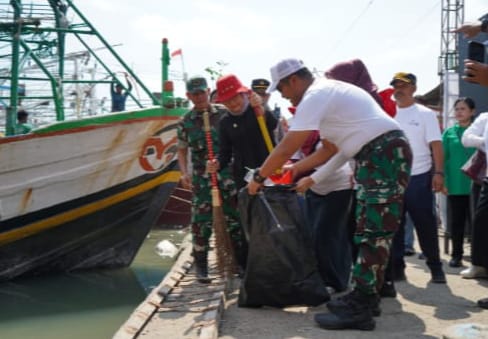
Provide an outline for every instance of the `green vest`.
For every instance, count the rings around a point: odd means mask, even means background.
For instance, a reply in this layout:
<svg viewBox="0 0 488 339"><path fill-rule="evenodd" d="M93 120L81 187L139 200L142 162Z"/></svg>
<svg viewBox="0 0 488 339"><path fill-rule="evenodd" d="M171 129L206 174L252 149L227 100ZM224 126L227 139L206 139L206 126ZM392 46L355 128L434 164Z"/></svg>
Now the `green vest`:
<svg viewBox="0 0 488 339"><path fill-rule="evenodd" d="M467 127L462 127L457 124L445 130L442 136L442 140L444 153L444 167L445 177L444 181L449 195L469 195L471 190L471 179L463 173L462 174L461 168L476 150L475 148L467 148L462 145L461 140L463 134Z"/></svg>

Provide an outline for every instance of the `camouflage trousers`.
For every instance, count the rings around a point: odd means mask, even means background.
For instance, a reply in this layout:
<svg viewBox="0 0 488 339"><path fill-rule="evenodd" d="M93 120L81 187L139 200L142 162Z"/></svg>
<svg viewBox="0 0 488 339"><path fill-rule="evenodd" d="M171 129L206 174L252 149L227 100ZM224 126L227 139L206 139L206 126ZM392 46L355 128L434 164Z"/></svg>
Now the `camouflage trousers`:
<svg viewBox="0 0 488 339"><path fill-rule="evenodd" d="M412 159L412 153L407 139L402 131L396 130L385 133L365 145L355 157L356 163L355 178L358 185L357 196L356 218L357 226L354 240L359 250L358 257L353 269L353 279L356 289L366 294L372 294L377 293L378 288L382 286L384 278L384 271L387 264L393 237L400 224L403 208L404 194L409 181Z"/></svg>
<svg viewBox="0 0 488 339"><path fill-rule="evenodd" d="M211 180L209 175L205 173L200 175L194 175L192 180L193 190L191 227L193 243L193 247L195 251L209 251L209 240L212 234L212 227L213 219L212 215L213 209L211 191ZM219 187L222 200L222 207L228 231L231 237L232 242L235 247L239 248L243 246L244 237L237 208L237 190L231 176L224 173L218 176Z"/></svg>

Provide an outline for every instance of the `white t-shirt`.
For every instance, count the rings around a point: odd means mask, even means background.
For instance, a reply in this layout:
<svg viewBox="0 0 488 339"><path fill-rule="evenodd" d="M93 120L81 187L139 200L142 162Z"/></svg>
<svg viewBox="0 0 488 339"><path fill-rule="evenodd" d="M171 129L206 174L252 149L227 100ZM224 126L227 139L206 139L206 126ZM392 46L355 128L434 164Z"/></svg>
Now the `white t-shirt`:
<svg viewBox="0 0 488 339"><path fill-rule="evenodd" d="M395 119L400 125L408 139L412 150L413 156L411 175L416 175L428 172L432 167L432 158L430 144L433 141L442 141L439 123L436 116L436 113L423 105L414 104L406 108L401 108L397 107L397 111Z"/></svg>
<svg viewBox="0 0 488 339"><path fill-rule="evenodd" d="M363 146L380 135L393 130L400 130L400 125L387 115L370 94L358 87L344 82L322 78L315 80L305 93L300 103L297 107L295 115L290 127L290 131L319 130L321 138L325 138L337 146L340 151L310 176L316 184L333 173L341 167L351 158L358 153Z"/></svg>
<svg viewBox="0 0 488 339"><path fill-rule="evenodd" d="M468 128L464 131L462 138L462 144L466 147L475 147L485 152L488 150L488 112L480 114ZM487 176L488 174L488 156L487 158Z"/></svg>
<svg viewBox="0 0 488 339"><path fill-rule="evenodd" d="M325 195L331 192L355 188L351 181L351 177L353 173L349 163L347 161L344 165L328 176L323 180L312 185L310 189L317 194Z"/></svg>
<svg viewBox="0 0 488 339"><path fill-rule="evenodd" d="M351 177L353 175L353 171L350 163L346 162L344 165L319 182L314 183L310 188L315 194L325 195L332 192L354 188ZM322 147L322 143L318 143L315 149ZM318 167L317 166L316 170L321 169L319 168L325 165L322 165Z"/></svg>
<svg viewBox="0 0 488 339"><path fill-rule="evenodd" d="M468 128L464 131L462 138L462 142L465 147L475 147L481 150L486 152L488 148L488 112L480 114Z"/></svg>

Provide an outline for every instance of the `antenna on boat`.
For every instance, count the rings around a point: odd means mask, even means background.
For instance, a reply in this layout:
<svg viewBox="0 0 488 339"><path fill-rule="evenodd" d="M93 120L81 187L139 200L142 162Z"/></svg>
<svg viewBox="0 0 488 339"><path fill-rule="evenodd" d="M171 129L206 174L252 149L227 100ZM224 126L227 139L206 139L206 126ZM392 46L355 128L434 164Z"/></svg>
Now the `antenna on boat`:
<svg viewBox="0 0 488 339"><path fill-rule="evenodd" d="M162 66L162 79L161 86L162 84L161 95L161 106L167 108L171 108L175 107L176 103L173 95L174 89L173 82L169 80L169 73L170 55L168 45L168 39L163 37L162 42L162 56L161 60Z"/></svg>

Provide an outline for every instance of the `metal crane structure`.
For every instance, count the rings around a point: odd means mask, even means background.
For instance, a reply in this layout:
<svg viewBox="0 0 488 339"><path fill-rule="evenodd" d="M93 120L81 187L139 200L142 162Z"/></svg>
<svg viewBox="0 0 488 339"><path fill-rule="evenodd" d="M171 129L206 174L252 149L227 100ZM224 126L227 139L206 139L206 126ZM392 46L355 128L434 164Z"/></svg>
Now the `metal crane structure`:
<svg viewBox="0 0 488 339"><path fill-rule="evenodd" d="M443 95L442 100L442 120L443 128L451 126L453 122L453 106L454 102L459 96L459 59L458 36L453 31L461 26L464 21L464 0L442 0L441 19L441 53L439 59L439 74L441 78Z"/></svg>
<svg viewBox="0 0 488 339"><path fill-rule="evenodd" d="M122 74L127 74L134 85L141 89L142 98L131 93L129 103L138 108L160 104L160 99L147 89L143 83L74 4L72 0L33 0L29 1L15 0L0 0L0 115L7 114L6 135L12 135L17 110L20 105L27 109L35 110L35 115L40 116L42 111L56 112L56 120L61 121L67 118L83 116L84 112L90 115L96 113L101 103L95 105L95 85L104 83L106 88L115 81L124 85ZM73 50L81 52L66 53Z"/></svg>

